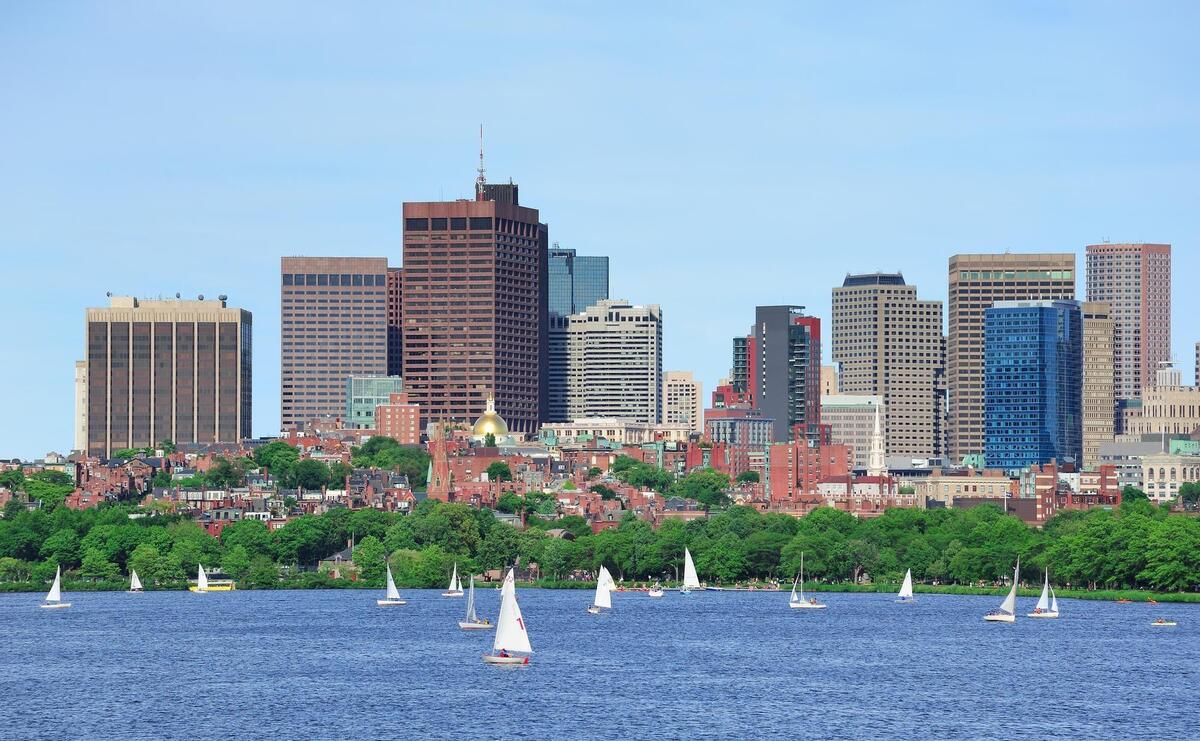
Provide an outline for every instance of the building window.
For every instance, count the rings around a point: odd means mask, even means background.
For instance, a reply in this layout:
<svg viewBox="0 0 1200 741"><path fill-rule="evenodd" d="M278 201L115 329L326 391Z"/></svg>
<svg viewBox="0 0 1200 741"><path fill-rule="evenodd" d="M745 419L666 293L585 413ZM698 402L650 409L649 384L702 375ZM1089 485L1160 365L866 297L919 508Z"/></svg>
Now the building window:
<svg viewBox="0 0 1200 741"><path fill-rule="evenodd" d="M426 218L405 218L405 231L429 231L429 220Z"/></svg>

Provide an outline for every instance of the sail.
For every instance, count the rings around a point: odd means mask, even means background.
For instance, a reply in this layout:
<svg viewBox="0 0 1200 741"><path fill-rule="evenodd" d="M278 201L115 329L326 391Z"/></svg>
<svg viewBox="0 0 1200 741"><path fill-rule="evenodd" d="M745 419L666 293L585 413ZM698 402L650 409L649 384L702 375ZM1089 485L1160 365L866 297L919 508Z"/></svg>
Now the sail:
<svg viewBox="0 0 1200 741"><path fill-rule="evenodd" d="M1017 590L1018 586L1019 570L1019 559L1017 565L1014 571L1013 579L1011 589L999 608L1001 612L1015 616Z"/></svg>
<svg viewBox="0 0 1200 741"><path fill-rule="evenodd" d="M804 553L802 550L801 557L801 561L799 577L799 601L804 601L805 599L803 590L804 578Z"/></svg>
<svg viewBox="0 0 1200 741"><path fill-rule="evenodd" d="M684 574L683 587L690 589L699 588L700 584L694 563L689 550L685 546L685 555Z"/></svg>
<svg viewBox="0 0 1200 741"><path fill-rule="evenodd" d="M467 595L466 615L464 621L468 623L477 623L478 619L475 612L475 603L474 605L475 595L474 578L471 574L469 581L469 589Z"/></svg>
<svg viewBox="0 0 1200 741"><path fill-rule="evenodd" d="M1052 587L1050 588L1051 602L1051 612L1056 614L1059 612L1057 600L1056 596Z"/></svg>
<svg viewBox="0 0 1200 741"><path fill-rule="evenodd" d="M208 590L208 581L207 576L201 564L198 567L197 588L200 590Z"/></svg>
<svg viewBox="0 0 1200 741"><path fill-rule="evenodd" d="M386 567L386 573L387 599L392 600L399 600L400 596L392 575L390 568L390 563L388 563Z"/></svg>
<svg viewBox="0 0 1200 741"><path fill-rule="evenodd" d="M56 575L51 588L45 598L45 602L57 602L61 601L61 566L56 569Z"/></svg>
<svg viewBox="0 0 1200 741"><path fill-rule="evenodd" d="M1040 611L1047 611L1050 605L1049 596L1048 569L1047 571L1042 592L1036 605L1036 609Z"/></svg>
<svg viewBox="0 0 1200 741"><path fill-rule="evenodd" d="M797 586L799 582L799 576L794 578L793 587L791 593L790 602L798 602L799 600L797 593Z"/></svg>
<svg viewBox="0 0 1200 741"><path fill-rule="evenodd" d="M136 571L131 569L131 581L130 590L139 590L143 589L142 583L141 583Z"/></svg>
<svg viewBox="0 0 1200 741"><path fill-rule="evenodd" d="M457 569L457 565L455 562L454 566L451 579L449 584L448 591L461 591L458 582Z"/></svg>
<svg viewBox="0 0 1200 741"><path fill-rule="evenodd" d="M596 591L594 599L594 605L603 608L612 608L611 595L611 590L613 582L612 578L606 567L602 566L598 575Z"/></svg>
<svg viewBox="0 0 1200 741"><path fill-rule="evenodd" d="M533 653L521 612L515 595L515 574L511 568L506 576L501 592L501 605L493 647L495 651L505 650L526 653Z"/></svg>
<svg viewBox="0 0 1200 741"><path fill-rule="evenodd" d="M898 595L899 598L904 599L913 599L913 586L911 572L910 568L906 573L905 577Z"/></svg>

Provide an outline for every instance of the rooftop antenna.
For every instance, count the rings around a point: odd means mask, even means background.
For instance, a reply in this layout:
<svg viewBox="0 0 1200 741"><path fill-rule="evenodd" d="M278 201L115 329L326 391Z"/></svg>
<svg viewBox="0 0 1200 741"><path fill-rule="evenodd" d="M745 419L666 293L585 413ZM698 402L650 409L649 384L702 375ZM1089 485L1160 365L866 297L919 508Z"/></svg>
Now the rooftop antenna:
<svg viewBox="0 0 1200 741"><path fill-rule="evenodd" d="M483 126L481 122L480 127L480 145L478 175L476 181L476 200L484 200L484 189L486 182L484 162L484 149Z"/></svg>

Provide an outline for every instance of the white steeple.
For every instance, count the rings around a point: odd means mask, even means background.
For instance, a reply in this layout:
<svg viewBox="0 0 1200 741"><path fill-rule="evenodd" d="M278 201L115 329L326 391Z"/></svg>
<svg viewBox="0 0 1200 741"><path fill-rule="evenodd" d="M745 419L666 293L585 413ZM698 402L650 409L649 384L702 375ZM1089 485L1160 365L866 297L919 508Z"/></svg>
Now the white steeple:
<svg viewBox="0 0 1200 741"><path fill-rule="evenodd" d="M867 475L872 477L883 476L887 474L885 454L884 437L881 426L880 404L876 403L874 425L869 454Z"/></svg>

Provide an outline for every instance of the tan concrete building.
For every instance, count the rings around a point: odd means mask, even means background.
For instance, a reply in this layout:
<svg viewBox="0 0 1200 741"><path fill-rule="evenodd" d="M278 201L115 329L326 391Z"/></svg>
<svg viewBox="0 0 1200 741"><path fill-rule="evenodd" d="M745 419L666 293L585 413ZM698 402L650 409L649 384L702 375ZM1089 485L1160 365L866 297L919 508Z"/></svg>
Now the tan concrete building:
<svg viewBox="0 0 1200 741"><path fill-rule="evenodd" d="M882 406L882 397L877 395L834 394L821 396L821 414L822 424L830 427L831 443L849 445L853 451L853 468L867 470L876 409ZM882 414L886 418L886 408Z"/></svg>
<svg viewBox="0 0 1200 741"><path fill-rule="evenodd" d="M942 302L918 299L916 287L905 283L903 276L898 274L847 275L842 286L834 288L832 294L832 357L839 370L838 387L841 394L881 396L885 414L883 425L888 454L939 458L945 452L945 345L942 330Z"/></svg>
<svg viewBox="0 0 1200 741"><path fill-rule="evenodd" d="M1156 374L1153 386L1142 389L1142 399L1128 405L1124 410L1123 439L1129 441L1137 440L1147 435L1187 436L1195 432L1200 426L1200 388L1182 385L1181 371L1163 362Z"/></svg>
<svg viewBox="0 0 1200 741"><path fill-rule="evenodd" d="M959 462L964 456L984 453L984 312L997 301L1070 300L1075 299L1075 255L1071 253L1004 254L959 254L949 259L948 332L946 351L948 385L949 389L947 427L949 458Z"/></svg>
<svg viewBox="0 0 1200 741"><path fill-rule="evenodd" d="M1150 499L1157 504L1173 502L1178 496L1179 486L1184 483L1200 481L1200 457L1196 456L1165 453L1153 453L1142 457L1142 488Z"/></svg>
<svg viewBox="0 0 1200 741"><path fill-rule="evenodd" d="M823 365L821 368L821 396L836 395L840 393L839 382L839 373L836 365Z"/></svg>
<svg viewBox="0 0 1200 741"><path fill-rule="evenodd" d="M1114 325L1108 304L1090 301L1082 303L1083 327L1083 378L1082 393L1083 423L1083 464L1086 469L1095 469L1099 464L1099 449L1101 444L1114 441L1115 427L1113 412L1115 402L1114 389L1113 348Z"/></svg>
<svg viewBox="0 0 1200 741"><path fill-rule="evenodd" d="M703 433L703 393L702 382L695 380L692 372L682 371L666 371L663 375L663 422L667 424L685 424L694 432Z"/></svg>
<svg viewBox="0 0 1200 741"><path fill-rule="evenodd" d="M568 366L567 409L571 420L594 417L618 418L650 424L661 422L663 409L662 338L662 312L658 305L637 306L622 300L605 299L570 317L568 328Z"/></svg>
<svg viewBox="0 0 1200 741"><path fill-rule="evenodd" d="M1167 244L1100 244L1086 246L1086 274L1087 300L1109 303L1114 323L1114 383L1117 400L1137 399L1143 387L1152 385L1158 364L1171 359L1171 246Z"/></svg>
<svg viewBox="0 0 1200 741"><path fill-rule="evenodd" d="M113 296L108 308L90 308L85 311L86 371L76 365L76 382L86 372L86 447L88 454L105 457L118 449L152 447L167 439L179 444L223 442L235 443L251 436L252 389L251 346L252 319L250 312L227 306L224 295L215 300L150 300Z"/></svg>

